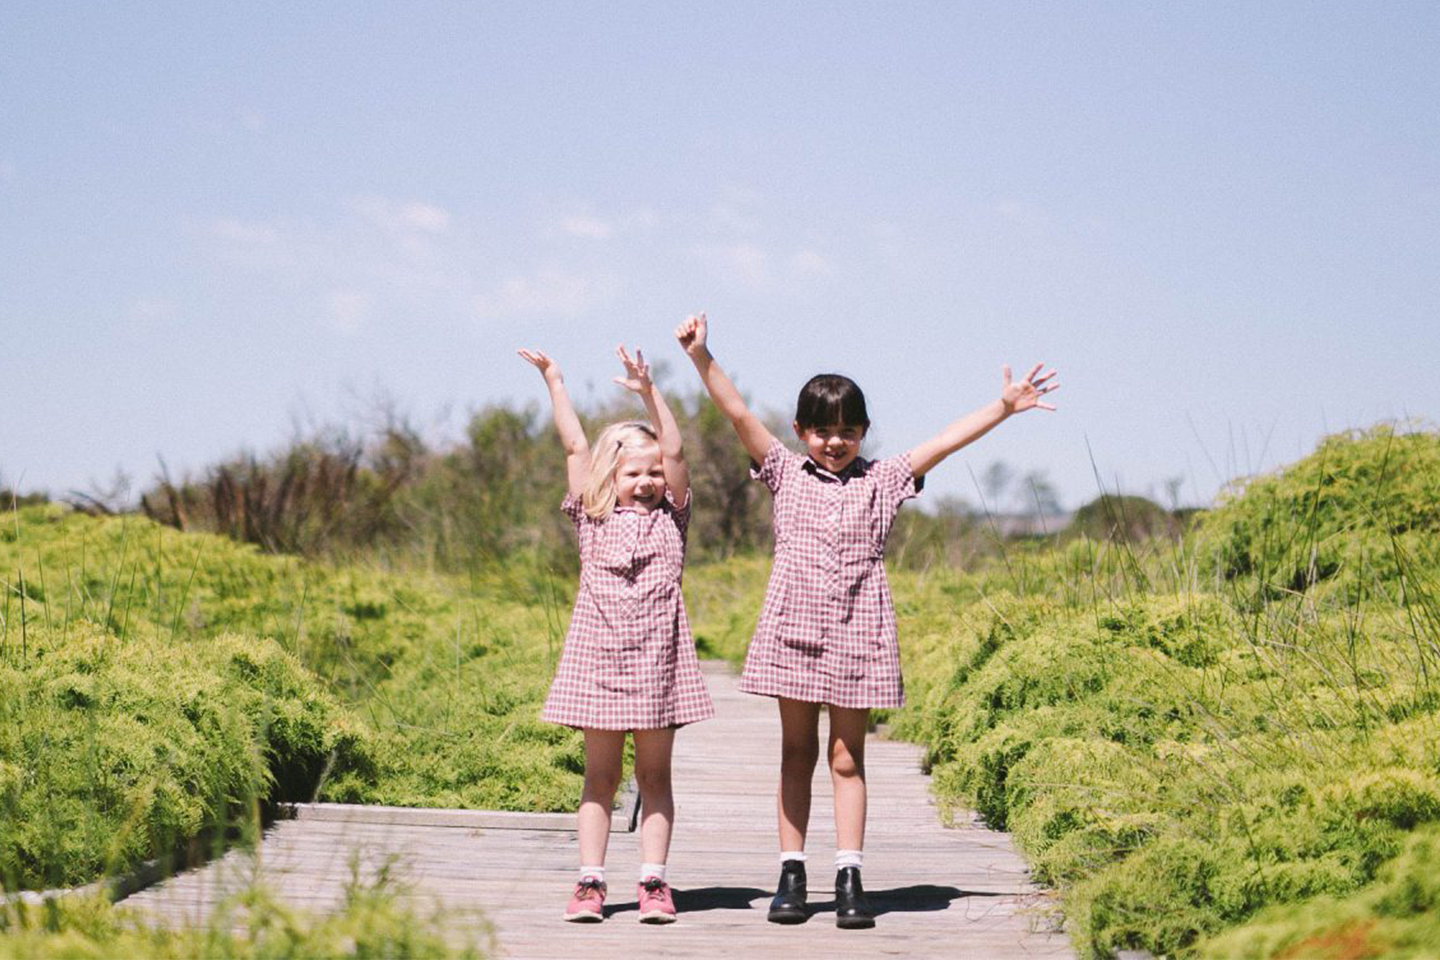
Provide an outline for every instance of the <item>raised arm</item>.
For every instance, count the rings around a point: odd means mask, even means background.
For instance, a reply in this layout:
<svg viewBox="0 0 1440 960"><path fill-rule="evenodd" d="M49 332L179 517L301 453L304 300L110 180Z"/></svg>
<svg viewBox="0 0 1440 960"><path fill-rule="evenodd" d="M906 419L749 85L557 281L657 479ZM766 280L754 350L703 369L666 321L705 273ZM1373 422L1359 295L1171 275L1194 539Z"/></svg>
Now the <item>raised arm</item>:
<svg viewBox="0 0 1440 960"><path fill-rule="evenodd" d="M584 490L589 466L588 442L564 385L563 377L557 365L543 352L519 349L519 355L538 369L544 378L551 398L554 422L566 457L567 484L568 492L573 496L581 496Z"/></svg>
<svg viewBox="0 0 1440 960"><path fill-rule="evenodd" d="M775 439L759 419L748 408L741 395L732 382L715 361L708 348L706 315L702 312L697 316L691 316L676 328L675 335L682 348L694 364L712 400L731 423L752 460L762 462Z"/></svg>
<svg viewBox="0 0 1440 960"><path fill-rule="evenodd" d="M934 437L921 443L909 452L912 472L917 477L922 476L950 455L982 436L1011 415L1035 408L1055 411L1055 406L1040 401L1042 396L1057 389L1059 384L1052 381L1056 374L1054 370L1037 377L1044 364L1037 364L1022 381L1013 384L1011 370L1008 365L1002 367L1003 375L1002 393L1000 397L952 423Z"/></svg>
<svg viewBox="0 0 1440 960"><path fill-rule="evenodd" d="M642 352L638 349L634 359L630 358L622 344L615 352L625 366L626 376L614 378L617 383L641 397L651 423L656 430L666 484L678 505L684 503L689 486L688 468L683 457L683 442L679 427L663 396L650 377L648 364L644 361Z"/></svg>

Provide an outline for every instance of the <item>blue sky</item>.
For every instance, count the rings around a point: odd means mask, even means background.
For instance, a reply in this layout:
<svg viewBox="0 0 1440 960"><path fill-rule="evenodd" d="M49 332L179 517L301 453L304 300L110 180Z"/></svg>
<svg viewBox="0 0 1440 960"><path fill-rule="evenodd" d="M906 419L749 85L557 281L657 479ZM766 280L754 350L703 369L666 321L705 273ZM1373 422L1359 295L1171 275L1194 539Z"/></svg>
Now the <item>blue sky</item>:
<svg viewBox="0 0 1440 960"><path fill-rule="evenodd" d="M1440 7L1433 3L779 4L86 4L16 0L0 12L0 477L58 494L124 470L144 484L162 456L179 473L241 449L277 446L299 421L362 417L382 391L442 439L483 403L542 401L540 378L513 353L522 344L551 352L580 397L608 396L615 342L642 345L686 389L696 381L669 332L691 310L709 311L714 352L759 406L785 410L809 374L834 369L855 376L871 397L872 453L898 453L997 393L1000 365L1046 361L1060 369L1059 414L1026 414L932 473L931 490L975 498L971 473L998 459L1047 474L1071 507L1094 497L1097 481L1159 495L1167 478L1184 476L1183 499L1203 503L1225 478L1300 457L1325 433L1393 417L1438 417L1440 384L1430 370L1440 347Z"/></svg>

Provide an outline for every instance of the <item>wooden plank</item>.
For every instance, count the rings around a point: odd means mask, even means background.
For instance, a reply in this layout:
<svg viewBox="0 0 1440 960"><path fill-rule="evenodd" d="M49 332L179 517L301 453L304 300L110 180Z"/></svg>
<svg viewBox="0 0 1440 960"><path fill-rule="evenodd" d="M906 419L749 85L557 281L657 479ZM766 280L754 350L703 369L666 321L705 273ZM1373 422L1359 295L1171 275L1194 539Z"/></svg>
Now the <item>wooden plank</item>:
<svg viewBox="0 0 1440 960"><path fill-rule="evenodd" d="M866 747L870 800L865 879L879 918L875 931L839 931L826 911L832 909L833 808L828 770L816 767L810 836L811 921L787 928L764 922L776 873L775 795L780 735L774 701L740 694L729 672L707 664L706 676L717 705L717 718L678 732L674 761L677 820L669 865L681 920L658 929L636 923L635 872L640 858L637 835L625 833L617 810L609 850L610 916L604 924L579 927L559 921L579 861L573 814L526 814L313 804L296 806L296 818L274 825L254 855L239 852L130 897L124 902L166 923L200 923L226 896L259 878L288 903L316 910L336 908L353 873L368 879L383 867L399 873L408 885L401 899L421 912L452 911L457 935L482 928L477 911L493 926L499 955L520 958L630 959L649 950L668 957L740 956L790 959L797 950L859 956L1073 958L1050 894L1035 887L1009 839L961 812L954 827L942 826L914 745L873 738Z"/></svg>
<svg viewBox="0 0 1440 960"><path fill-rule="evenodd" d="M286 805L286 811L291 819L298 820L407 826L484 829L575 831L575 813L533 813L529 812L468 810L318 803ZM612 829L625 830L628 824L628 812L620 807L612 818Z"/></svg>

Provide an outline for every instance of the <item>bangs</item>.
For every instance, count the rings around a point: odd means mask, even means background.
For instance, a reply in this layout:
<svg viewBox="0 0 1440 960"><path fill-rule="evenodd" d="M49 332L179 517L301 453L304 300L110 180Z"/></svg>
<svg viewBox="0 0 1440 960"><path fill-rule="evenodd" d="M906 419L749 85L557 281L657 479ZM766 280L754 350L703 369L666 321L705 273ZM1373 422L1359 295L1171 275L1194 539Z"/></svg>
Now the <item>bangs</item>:
<svg viewBox="0 0 1440 960"><path fill-rule="evenodd" d="M863 393L857 384L849 378L839 374L824 374L813 377L802 389L797 402L795 421L801 429L813 429L839 424L867 429L870 423Z"/></svg>

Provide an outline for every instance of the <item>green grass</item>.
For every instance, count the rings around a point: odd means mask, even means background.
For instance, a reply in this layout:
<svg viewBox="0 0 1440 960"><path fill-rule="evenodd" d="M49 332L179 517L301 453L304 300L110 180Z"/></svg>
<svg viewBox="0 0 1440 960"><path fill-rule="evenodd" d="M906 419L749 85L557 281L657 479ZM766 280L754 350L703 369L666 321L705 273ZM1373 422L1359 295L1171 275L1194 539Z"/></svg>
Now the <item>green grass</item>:
<svg viewBox="0 0 1440 960"><path fill-rule="evenodd" d="M178 851L205 837L219 839L256 804L273 796L296 798L313 788L326 764L348 771L365 757L351 723L320 685L274 643L227 634L202 644L175 646L137 632L124 641L95 625L75 624L66 632L41 628L30 635L25 659L0 664L0 799L0 873L7 887L37 888L76 885L154 857Z"/></svg>
<svg viewBox="0 0 1440 960"><path fill-rule="evenodd" d="M54 898L41 905L12 904L0 907L0 960L102 960L113 957L236 960L283 960L308 957L405 958L461 958L481 956L482 940L488 948L488 930L479 918L459 916L436 909L425 913L403 905L399 895L403 889L385 870L369 882L351 879L339 908L321 917L290 908L259 886L224 899L203 923L170 928L153 926L131 911L111 906L102 896Z"/></svg>
<svg viewBox="0 0 1440 960"><path fill-rule="evenodd" d="M537 720L568 616L569 578L521 561L482 577L463 580L420 573L402 575L358 566L340 567L266 555L216 536L183 534L134 517L98 519L39 506L7 515L0 532L0 668L7 696L0 703L0 883L10 887L82 882L223 831L227 818L250 802L309 800L536 810L570 810L578 797L582 756L578 734Z"/></svg>
<svg viewBox="0 0 1440 960"><path fill-rule="evenodd" d="M891 717L896 732L924 743L941 803L972 807L1014 836L1039 878L1060 888L1073 938L1087 956L1140 947L1161 955L1420 955L1438 953L1433 884L1424 874L1440 824L1440 436L1385 427L1328 439L1311 458L1238 487L1179 538L1025 543L970 574L944 568L892 573L910 705ZM524 553L471 578L268 556L218 537L179 533L133 517L98 519L29 506L0 523L0 675L9 696L0 708L0 870L9 886L79 882L191 842L224 842L261 802L280 799L542 810L573 810L583 765L578 734L538 722L574 591L574 574ZM747 555L687 571L686 598L701 654L741 659L762 598L770 558Z"/></svg>
<svg viewBox="0 0 1440 960"><path fill-rule="evenodd" d="M1440 511L1440 438L1431 432L1400 435L1385 429L1329 439L1310 459L1244 486L1182 540L1133 545L1079 541L1057 549L1027 549L978 574L896 578L911 705L896 718L898 731L927 744L936 792L945 802L975 807L994 826L1011 830L1041 880L1061 887L1070 928L1082 952L1101 957L1131 947L1167 955L1224 952L1223 944L1299 942L1322 913L1283 909L1325 898L1347 904L1369 904L1416 836L1440 820L1439 620L1434 616L1440 557L1433 534ZM1431 919L1387 916L1385 936L1440 948ZM1248 923L1264 924L1267 938L1244 940Z"/></svg>
<svg viewBox="0 0 1440 960"><path fill-rule="evenodd" d="M1245 956L1331 958L1381 957L1418 959L1435 957L1440 938L1440 874L1435 865L1440 862L1440 828L1430 824L1413 831L1399 854L1380 868L1376 881L1355 897L1321 896L1307 902L1269 907L1244 927L1222 934L1203 945L1202 953L1205 957L1226 958Z"/></svg>
<svg viewBox="0 0 1440 960"><path fill-rule="evenodd" d="M96 518L42 505L5 515L0 531L0 677L15 696L0 701L0 883L13 888L75 884L202 842L202 853L224 839L225 824L249 804L280 800L553 811L572 811L579 795L584 756L579 734L537 718L561 647L574 589L574 574L522 556L471 578L270 556L218 536L182 533L136 517ZM700 569L687 580L697 637L710 655L740 656L753 622L768 566L761 557Z"/></svg>

